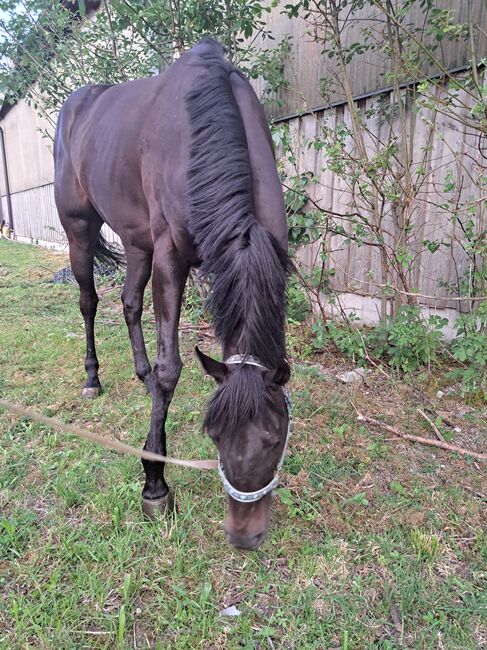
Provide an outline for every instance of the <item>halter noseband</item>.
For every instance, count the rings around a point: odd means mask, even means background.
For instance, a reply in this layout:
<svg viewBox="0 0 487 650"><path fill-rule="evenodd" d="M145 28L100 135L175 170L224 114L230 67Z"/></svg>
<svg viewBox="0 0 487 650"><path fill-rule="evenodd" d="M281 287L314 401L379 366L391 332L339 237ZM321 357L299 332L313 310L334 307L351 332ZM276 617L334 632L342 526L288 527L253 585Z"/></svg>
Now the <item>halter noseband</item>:
<svg viewBox="0 0 487 650"><path fill-rule="evenodd" d="M259 490L252 492L243 492L235 488L226 478L219 454L218 455L218 472L225 491L231 498L243 503L251 503L259 500L271 492L277 485L279 481L279 473L282 467L286 453L290 434L292 421L291 417L292 405L290 394L288 390L283 388L284 398L288 415L288 425L284 447L273 478L268 484ZM251 365L268 369L256 359L250 355L233 355L223 362L227 364L240 364Z"/></svg>

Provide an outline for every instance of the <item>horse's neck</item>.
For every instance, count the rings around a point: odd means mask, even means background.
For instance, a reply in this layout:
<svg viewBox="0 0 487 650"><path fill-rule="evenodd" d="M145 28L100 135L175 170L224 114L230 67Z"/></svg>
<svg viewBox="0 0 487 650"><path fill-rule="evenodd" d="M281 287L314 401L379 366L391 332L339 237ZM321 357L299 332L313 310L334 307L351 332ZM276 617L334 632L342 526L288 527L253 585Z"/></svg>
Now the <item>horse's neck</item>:
<svg viewBox="0 0 487 650"><path fill-rule="evenodd" d="M240 332L233 335L229 341L222 341L222 356L223 360L224 360L234 355L239 354L245 354L246 351L240 350L238 345L238 341L240 337Z"/></svg>
<svg viewBox="0 0 487 650"><path fill-rule="evenodd" d="M222 358L223 360L227 359L232 356L237 355L250 355L257 358L255 351L251 349L244 349L242 344L239 342L241 335L241 330L239 329L238 331L234 332L230 339L226 341L222 341ZM277 328L276 333L277 335ZM284 352L283 357L284 359Z"/></svg>

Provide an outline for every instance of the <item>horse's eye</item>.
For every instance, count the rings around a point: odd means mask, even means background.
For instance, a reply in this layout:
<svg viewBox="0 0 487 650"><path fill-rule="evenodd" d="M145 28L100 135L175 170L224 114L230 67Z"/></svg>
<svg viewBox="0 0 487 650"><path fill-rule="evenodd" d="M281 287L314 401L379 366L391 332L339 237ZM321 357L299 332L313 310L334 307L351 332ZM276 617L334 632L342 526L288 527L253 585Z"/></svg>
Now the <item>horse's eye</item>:
<svg viewBox="0 0 487 650"><path fill-rule="evenodd" d="M268 431L264 431L263 434L263 439L262 437L264 447L274 447L278 444L280 440L279 436L276 435Z"/></svg>
<svg viewBox="0 0 487 650"><path fill-rule="evenodd" d="M220 437L220 433L214 429L207 429L207 432L209 436L215 443L218 442L218 441Z"/></svg>

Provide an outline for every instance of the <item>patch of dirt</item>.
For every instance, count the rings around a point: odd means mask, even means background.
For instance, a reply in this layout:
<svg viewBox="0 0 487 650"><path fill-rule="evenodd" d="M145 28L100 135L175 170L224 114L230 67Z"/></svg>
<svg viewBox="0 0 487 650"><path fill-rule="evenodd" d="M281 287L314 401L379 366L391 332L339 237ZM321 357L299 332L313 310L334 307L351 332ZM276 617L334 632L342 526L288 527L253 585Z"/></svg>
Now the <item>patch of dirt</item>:
<svg viewBox="0 0 487 650"><path fill-rule="evenodd" d="M424 410L434 422L438 416L443 419L440 425L451 440L451 444L464 447L481 452L487 452L487 437L485 433L487 426L487 418L485 410L477 410L465 405L459 396L450 395L446 397L430 399L423 391L402 381L391 380L376 371L367 374L366 385L326 386L316 378L306 378L306 383L320 389L322 402L326 403L335 402L339 403L344 411L356 418L354 407L363 414L383 421L406 433L436 439L435 434L423 417L417 412L418 408ZM468 467L468 461L464 458L457 458L448 451L397 440L393 435L377 427L364 423L363 427L368 434L365 443L370 445L370 437L394 447L394 454L400 453L406 461L411 460L417 468L432 458L452 467L457 478L460 467ZM340 440L333 440L332 445L334 457L345 460L350 452L350 444L354 445L354 456L358 462L363 462L367 454L358 452L360 441L347 439L345 444L340 444ZM345 365L343 361L332 358L329 368L329 374L336 373L338 368L343 371L354 369L352 364ZM314 429L326 425L326 417L320 414L320 423L313 418ZM473 462L473 468L479 470ZM471 419L465 418L468 413Z"/></svg>
<svg viewBox="0 0 487 650"><path fill-rule="evenodd" d="M480 512L487 488L482 475L482 465L438 448L404 441L378 427L358 422L356 410L389 423L402 431L434 439L434 432L416 409L426 410L434 422L437 415L436 402L403 382L391 381L379 373L371 372L363 386L334 385L315 376L296 376L294 391L306 390L323 409L308 418L296 418L289 454L305 455L310 452L331 458L316 475L306 465L295 474L283 474L282 485L293 492L298 499L313 505L318 514L302 522L306 507L296 516L318 541L324 529L337 535L346 536L352 531L379 532L397 528L398 522L409 530L432 527L432 511L450 534L461 529L466 520L473 529L482 525ZM477 423L484 413L468 408L476 426L464 419L465 408L457 397L449 396L448 412L455 413L448 418L449 429L459 426L461 431L454 432L452 443L478 450L485 449L486 439ZM341 361L330 366L330 375L337 369L351 369ZM315 489L316 479L322 483L322 488ZM454 411L454 404L458 404L458 417ZM443 397L440 405L443 409L446 401ZM456 569L447 565L445 571ZM286 517L287 508L282 505Z"/></svg>

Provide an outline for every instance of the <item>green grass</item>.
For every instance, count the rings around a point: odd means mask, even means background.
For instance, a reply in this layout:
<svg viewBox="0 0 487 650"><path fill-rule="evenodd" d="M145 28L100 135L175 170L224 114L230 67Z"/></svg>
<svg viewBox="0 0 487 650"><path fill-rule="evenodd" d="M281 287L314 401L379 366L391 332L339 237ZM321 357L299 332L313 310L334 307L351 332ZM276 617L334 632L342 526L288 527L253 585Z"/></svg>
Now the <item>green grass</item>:
<svg viewBox="0 0 487 650"><path fill-rule="evenodd" d="M350 400L364 411L386 407L399 413L400 424L415 433L424 424L399 389L376 377L367 394L325 381L301 359L293 377L294 428L280 488L273 504L273 519L268 538L258 552L244 553L227 546L222 529L226 502L216 474L168 467L167 478L176 493L177 515L160 523L145 523L140 512L141 463L0 411L0 648L336 648L361 650L365 648L478 648L487 642L486 603L487 536L485 532L485 468L437 450L387 441L358 424ZM51 285L51 273L65 264L64 257L0 239L0 393L6 398L141 446L147 431L150 401L135 378L117 290L104 290L97 319L97 340L104 393L94 401L82 401L84 338L75 285ZM184 458L215 457L212 443L201 431L201 421L212 384L203 377L192 354L198 333L186 330L181 341L184 368L168 419L168 450ZM149 308L144 317L148 348L154 352L154 329ZM298 357L301 331L290 331L291 352ZM242 613L237 618L222 617L219 611L234 603ZM469 422L486 424L482 412L469 410ZM324 357L317 360L324 365L343 362Z"/></svg>

